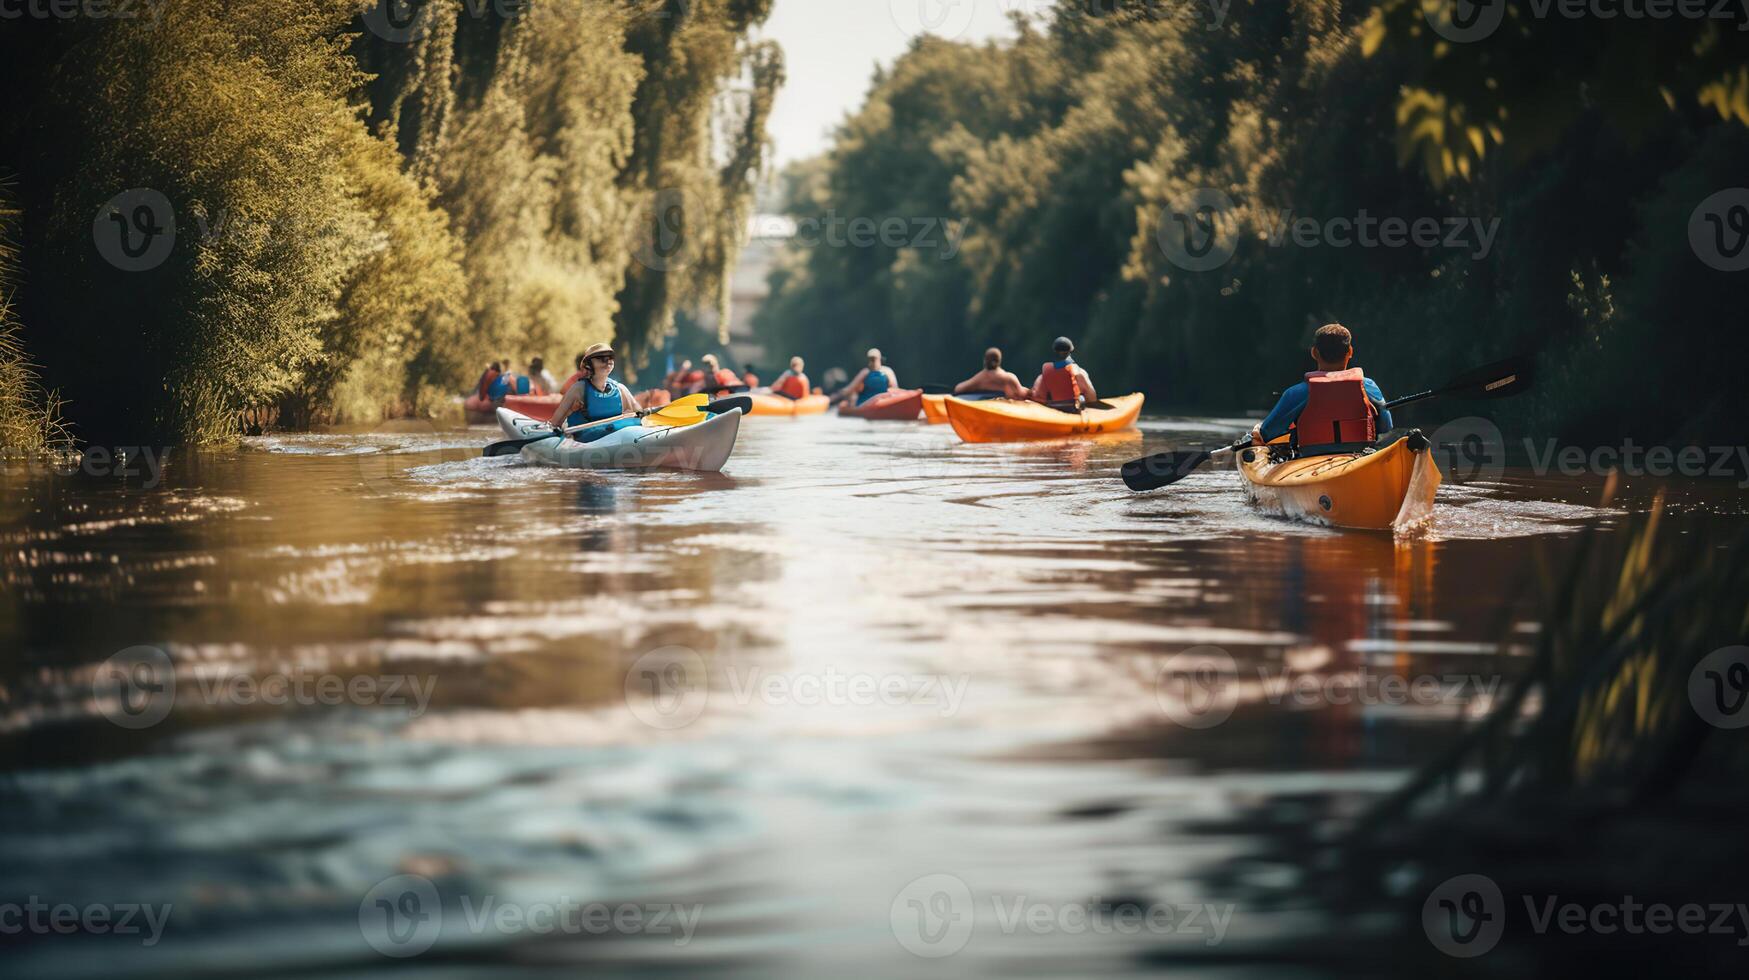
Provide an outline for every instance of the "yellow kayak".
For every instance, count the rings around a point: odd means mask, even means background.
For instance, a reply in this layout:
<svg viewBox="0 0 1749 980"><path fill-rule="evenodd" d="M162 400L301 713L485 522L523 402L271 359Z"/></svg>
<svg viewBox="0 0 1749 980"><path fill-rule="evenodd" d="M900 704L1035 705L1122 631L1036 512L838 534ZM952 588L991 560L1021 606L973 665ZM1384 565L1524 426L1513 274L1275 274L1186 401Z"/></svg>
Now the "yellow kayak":
<svg viewBox="0 0 1749 980"><path fill-rule="evenodd" d="M1063 411L1037 402L1005 399L970 401L954 398L945 399L945 409L950 423L963 441L977 443L1061 438L1116 431L1133 426L1143 406L1144 395L1137 393L1105 400L1109 408L1099 409L1090 408L1081 412Z"/></svg>
<svg viewBox="0 0 1749 980"><path fill-rule="evenodd" d="M1440 476L1427 439L1417 430L1382 448L1362 453L1347 453L1272 461L1270 451L1262 448L1241 450L1238 462L1248 497L1256 504L1293 518L1336 527L1385 530L1416 524L1430 516Z"/></svg>
<svg viewBox="0 0 1749 980"><path fill-rule="evenodd" d="M948 424L946 401L951 396L924 394L923 399L923 409L927 423L933 425Z"/></svg>

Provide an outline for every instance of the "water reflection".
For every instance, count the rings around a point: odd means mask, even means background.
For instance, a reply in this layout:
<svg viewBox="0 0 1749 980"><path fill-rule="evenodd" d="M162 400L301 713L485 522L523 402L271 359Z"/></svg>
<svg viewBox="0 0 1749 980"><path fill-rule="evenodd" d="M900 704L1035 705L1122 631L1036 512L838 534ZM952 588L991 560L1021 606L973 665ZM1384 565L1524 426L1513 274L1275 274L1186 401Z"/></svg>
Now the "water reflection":
<svg viewBox="0 0 1749 980"><path fill-rule="evenodd" d="M1565 548L1565 529L1599 519L1596 511L1527 487L1453 489L1453 533L1407 542L1287 524L1247 509L1229 471L1199 474L1165 494L1130 496L1108 477L1122 460L1199 428L1042 445L963 447L943 429L818 418L746 427L727 473L577 473L476 456L486 431L282 436L236 452L173 458L161 490L5 474L0 632L8 639L0 733L15 776L1 785L0 892L70 901L171 900L180 911L152 955L127 960L140 973L234 969L270 953L282 970L390 968L359 931L360 901L384 878L413 872L436 883L445 937L416 965L555 964L812 976L852 955L887 973L922 965L894 934L894 902L920 877L949 874L977 899L975 938L946 963L955 972L1134 970L1156 938L1003 932L988 902L1018 896L1056 908L1222 900L1199 875L1241 846L1191 832L1260 798L1317 788L1376 793L1436 746L1454 705L1306 702L1266 687L1274 679L1456 673L1511 670L1492 639L1530 613L1515 571ZM459 897L702 902L707 913L686 947L652 936L597 937L468 930ZM1174 722L1156 690L1163 660L1195 646L1218 646L1249 684L1220 725L1198 729ZM141 643L162 648L175 667L174 710L143 731L113 725L92 690L106 657ZM627 690L653 650L692 652L704 684L694 720L663 728ZM114 946L26 935L13 942L30 974L113 973ZM239 691L326 678L375 692L273 704ZM1270 932L1269 915L1239 915L1234 936ZM429 699L389 698L392 678Z"/></svg>

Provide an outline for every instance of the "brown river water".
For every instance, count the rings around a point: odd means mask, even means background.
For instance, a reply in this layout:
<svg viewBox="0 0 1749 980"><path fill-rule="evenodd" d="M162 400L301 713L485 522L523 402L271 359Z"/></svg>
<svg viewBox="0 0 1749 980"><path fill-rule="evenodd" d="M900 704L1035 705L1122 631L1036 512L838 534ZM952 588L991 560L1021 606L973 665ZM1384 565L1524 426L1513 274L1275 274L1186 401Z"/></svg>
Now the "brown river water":
<svg viewBox="0 0 1749 980"><path fill-rule="evenodd" d="M1292 874L1254 861L1253 814L1272 808L1310 821L1353 812L1438 750L1463 714L1483 709L1537 628L1538 567L1556 571L1582 528L1612 528L1662 486L1691 533L1742 511L1734 486L1631 482L1612 509L1595 507L1603 480L1525 475L1441 488L1435 526L1410 539L1297 525L1250 509L1231 469L1212 469L1153 495L1130 495L1115 478L1122 460L1169 446L1222 443L1242 420L1149 419L1141 431L1070 444L968 447L942 426L750 418L724 474L563 472L477 456L496 432L398 424L376 432L259 437L235 452L171 454L162 480L0 472L0 743L9 761L0 788L0 901L160 915L154 928L9 930L0 941L15 976L363 974L392 969L478 976L563 968L596 974L1093 976L1142 972L1178 953L1177 975L1246 975L1245 949L1320 929L1313 909L1248 905L1238 878Z"/></svg>

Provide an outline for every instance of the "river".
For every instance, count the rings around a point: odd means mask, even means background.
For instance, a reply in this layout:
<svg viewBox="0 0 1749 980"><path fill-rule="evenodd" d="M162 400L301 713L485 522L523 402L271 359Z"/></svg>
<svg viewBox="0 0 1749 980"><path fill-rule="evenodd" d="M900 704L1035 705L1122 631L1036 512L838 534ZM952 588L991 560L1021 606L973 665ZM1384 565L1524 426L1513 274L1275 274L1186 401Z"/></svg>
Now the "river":
<svg viewBox="0 0 1749 980"><path fill-rule="evenodd" d="M1679 520L1713 520L1738 491L1638 481L1610 509L1596 506L1603 479L1538 478L1511 468L1495 480L1443 487L1435 526L1405 540L1298 525L1250 509L1231 470L1210 470L1153 495L1130 495L1114 477L1120 461L1169 445L1219 442L1240 420L1150 419L1136 432L1067 445L965 446L945 427L818 419L749 419L724 474L559 472L477 454L495 433L403 423L372 432L263 436L232 452L171 453L162 481L5 470L0 518L0 633L5 642L0 735L11 762L0 790L0 900L165 912L154 934L44 929L0 936L18 976L366 973L397 968L493 976L565 966L616 976L707 970L721 975L817 977L827 972L1067 976L1140 972L1160 953L1208 951L1207 975L1231 975L1219 956L1311 928L1308 910L1244 905L1233 879L1290 872L1237 862L1253 849L1259 811L1311 821L1352 812L1438 749L1461 714L1483 709L1537 628L1539 568L1555 574L1580 528L1613 526L1660 487L1671 488ZM1212 694L1197 686L1211 664L1237 679Z"/></svg>

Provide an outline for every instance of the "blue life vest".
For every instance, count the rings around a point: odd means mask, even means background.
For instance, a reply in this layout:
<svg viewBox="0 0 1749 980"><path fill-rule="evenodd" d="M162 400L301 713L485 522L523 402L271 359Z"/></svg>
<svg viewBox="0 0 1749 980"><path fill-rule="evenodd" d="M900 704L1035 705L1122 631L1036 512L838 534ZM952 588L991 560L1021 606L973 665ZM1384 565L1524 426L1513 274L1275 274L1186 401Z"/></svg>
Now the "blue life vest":
<svg viewBox="0 0 1749 980"><path fill-rule="evenodd" d="M889 379L883 370L870 369L863 382L862 388L856 403L860 405L879 395L886 393L889 387Z"/></svg>
<svg viewBox="0 0 1749 980"><path fill-rule="evenodd" d="M567 422L568 426L582 425L588 422L611 418L625 414L621 393L626 389L618 382L609 378L606 391L599 391L587 380L580 381L584 394L581 406L568 417Z"/></svg>
<svg viewBox="0 0 1749 980"><path fill-rule="evenodd" d="M509 394L528 395L531 390L531 383L529 378L525 376L506 374L502 374L491 383L489 390L489 396L491 400L496 401L501 400ZM511 386L514 381L514 390Z"/></svg>

